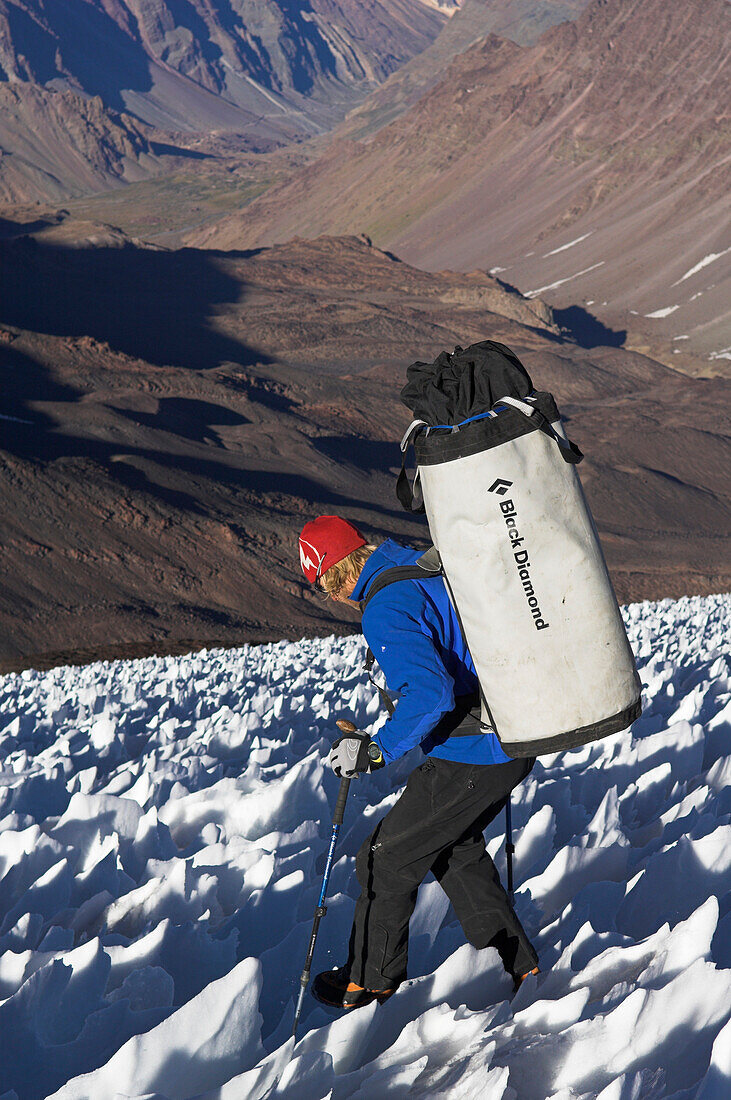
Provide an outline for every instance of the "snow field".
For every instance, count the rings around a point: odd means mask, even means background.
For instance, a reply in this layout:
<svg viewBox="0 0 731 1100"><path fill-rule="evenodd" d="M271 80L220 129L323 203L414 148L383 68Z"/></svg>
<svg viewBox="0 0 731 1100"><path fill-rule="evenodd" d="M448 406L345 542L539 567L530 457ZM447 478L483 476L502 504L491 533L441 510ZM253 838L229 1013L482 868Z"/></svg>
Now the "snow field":
<svg viewBox="0 0 731 1100"><path fill-rule="evenodd" d="M411 928L410 979L388 1003L338 1018L307 997L296 1047L289 1038L295 998L325 857L338 781L322 764L338 716L350 715L360 726L382 723L377 695L360 670L365 647L359 638L319 640L21 674L0 679L0 1100L152 1098L174 1100L305 1100L418 1096L507 1100L724 1100L731 1096L731 704L728 645L731 634L731 596L631 605L624 612L645 688L645 711L632 730L568 753L542 757L513 798L517 908L541 955L542 974L528 979L515 998L495 952L468 947L445 897L433 879L423 885ZM420 758L416 754L353 784L315 957L315 971L343 962L355 894L354 855ZM487 831L489 851L504 869L502 819Z"/></svg>

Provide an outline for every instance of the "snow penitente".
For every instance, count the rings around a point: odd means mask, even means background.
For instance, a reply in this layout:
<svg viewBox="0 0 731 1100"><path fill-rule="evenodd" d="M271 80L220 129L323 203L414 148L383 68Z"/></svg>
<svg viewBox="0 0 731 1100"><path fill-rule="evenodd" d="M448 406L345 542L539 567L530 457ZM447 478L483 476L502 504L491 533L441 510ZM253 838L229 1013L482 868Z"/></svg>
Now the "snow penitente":
<svg viewBox="0 0 731 1100"><path fill-rule="evenodd" d="M731 1095L731 965L729 757L731 595L630 605L622 610L644 684L645 712L631 731L540 760L511 797L517 850L516 907L548 973L523 983L516 996L495 952L466 945L446 895L429 875L410 923L409 980L384 1004L341 1015L306 997L298 1046L289 1042L297 971L306 945L329 834L317 825L334 807L339 780L323 764L337 712L345 703L359 729L379 728L386 718L362 668L365 644L352 635L0 676L0 854L4 926L0 934L0 1078L3 1090L31 1100L158 1096L162 1098L340 1100L346 1097L486 1097L490 1100L615 1100L620 1096L715 1099ZM352 862L365 835L393 804L418 751L353 784L331 879L332 891L314 962L319 971L338 962L358 892ZM501 821L486 829L487 849L502 870Z"/></svg>

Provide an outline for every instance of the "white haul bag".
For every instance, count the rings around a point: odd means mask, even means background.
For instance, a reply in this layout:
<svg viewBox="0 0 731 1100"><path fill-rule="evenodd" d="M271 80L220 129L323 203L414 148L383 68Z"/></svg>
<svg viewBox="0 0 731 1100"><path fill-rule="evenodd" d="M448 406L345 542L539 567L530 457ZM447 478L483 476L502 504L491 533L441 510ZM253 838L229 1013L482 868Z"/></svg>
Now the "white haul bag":
<svg viewBox="0 0 731 1100"><path fill-rule="evenodd" d="M418 477L430 531L477 672L483 699L483 719L494 728L507 754L518 758L572 748L628 727L641 713L641 685L596 530L575 466L582 454L566 439L553 398L545 392L519 398L504 394L487 415L478 415L462 425L433 426L417 420L404 439L414 442Z"/></svg>

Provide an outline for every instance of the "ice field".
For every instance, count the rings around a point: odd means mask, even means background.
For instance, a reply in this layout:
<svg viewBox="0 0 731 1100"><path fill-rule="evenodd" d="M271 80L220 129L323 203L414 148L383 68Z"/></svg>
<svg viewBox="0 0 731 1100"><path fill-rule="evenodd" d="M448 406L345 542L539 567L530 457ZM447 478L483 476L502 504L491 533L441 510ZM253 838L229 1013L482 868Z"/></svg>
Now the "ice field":
<svg viewBox="0 0 731 1100"><path fill-rule="evenodd" d="M514 998L496 953L469 948L438 884L425 882L412 923L409 980L388 1003L339 1017L307 997L297 1045L289 1039L296 993L324 862L338 781L322 764L338 716L352 716L360 726L381 720L377 696L360 669L364 648L360 638L327 639L5 676L0 688L0 1100L153 1098L223 1100L416 1097L498 1100L726 1100L731 1096L731 703L729 681L730 595L630 606L624 611L645 687L645 711L632 730L572 752L543 757L513 799L518 913L539 950L543 973L528 980ZM353 783L312 972L343 962L354 897L353 856L420 758L415 753L371 777ZM504 869L502 818L488 832L490 853Z"/></svg>

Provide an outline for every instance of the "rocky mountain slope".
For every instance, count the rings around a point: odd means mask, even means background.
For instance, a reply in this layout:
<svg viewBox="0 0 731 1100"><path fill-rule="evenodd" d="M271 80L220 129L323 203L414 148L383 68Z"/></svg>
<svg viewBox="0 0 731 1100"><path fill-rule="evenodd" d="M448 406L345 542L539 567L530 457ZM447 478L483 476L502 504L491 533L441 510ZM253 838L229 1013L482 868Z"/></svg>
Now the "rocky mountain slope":
<svg viewBox="0 0 731 1100"><path fill-rule="evenodd" d="M56 201L171 171L170 155L185 156L191 146L206 152L261 151L325 130L405 60L426 47L438 34L451 12L420 0L315 0L303 5L273 0L193 0L184 4L163 0L154 4L133 0L64 0L0 0L0 201Z"/></svg>
<svg viewBox="0 0 731 1100"><path fill-rule="evenodd" d="M131 182L165 170L187 151L163 147L152 130L129 115L105 109L99 97L88 98L69 91L50 91L33 84L0 84L0 201L11 204L19 199L27 201L60 200L79 192L101 190L122 182Z"/></svg>
<svg viewBox="0 0 731 1100"><path fill-rule="evenodd" d="M431 88L442 80L451 61L491 33L523 45L532 45L548 27L575 19L590 0L466 0L429 46L399 68L360 105L352 110L337 130L337 137L364 140L403 113Z"/></svg>
<svg viewBox="0 0 731 1100"><path fill-rule="evenodd" d="M193 0L158 0L153 4L137 0L64 0L0 0L0 65L4 80L30 82L47 86L70 86L89 95L100 95L107 106L132 113L141 120L164 129L200 130L213 127L246 131L254 116L265 115L274 121L306 112L297 125L306 132L309 120L330 121L362 85L366 90L387 77L399 64L426 47L439 32L447 17L444 11L417 0L312 0L298 5L281 0Z"/></svg>
<svg viewBox="0 0 731 1100"><path fill-rule="evenodd" d="M366 142L335 141L317 161L263 196L247 210L189 238L193 243L217 247L244 247L286 239L294 233L367 231L380 246L393 248L413 263L432 268L496 266L525 293L541 293L557 307L583 302L635 346L651 347L659 338L686 340L712 362L729 355L727 277L731 256L726 207L728 190L729 6L726 0L694 0L681 6L660 0L595 0L576 21L549 29L531 49L491 36L454 59L443 80L403 115Z"/></svg>
<svg viewBox="0 0 731 1100"><path fill-rule="evenodd" d="M72 226L63 214L39 217L0 225L0 381L4 398L0 428L0 498L3 515L0 668L146 652L174 652L213 642L225 644L353 630L357 621L310 592L299 573L295 536L314 513L343 511L378 538L387 533L424 544L428 535L422 519L402 512L393 494L399 439L410 416L397 398L408 362L489 336L514 346L540 387L554 391L587 458L581 469L621 600L723 590L731 583L723 537L731 514L728 469L728 382L684 378L647 358L615 347L584 348L562 332L540 299L526 300L483 271L461 274L423 272L356 238L301 240L251 253L159 249L132 242L109 226Z"/></svg>

